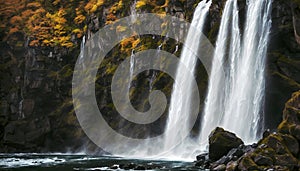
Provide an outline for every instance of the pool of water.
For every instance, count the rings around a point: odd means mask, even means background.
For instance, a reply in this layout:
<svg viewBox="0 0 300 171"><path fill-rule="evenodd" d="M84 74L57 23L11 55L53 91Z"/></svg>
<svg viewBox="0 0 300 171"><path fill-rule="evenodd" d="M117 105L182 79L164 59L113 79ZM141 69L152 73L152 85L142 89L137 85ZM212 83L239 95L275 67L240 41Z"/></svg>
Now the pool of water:
<svg viewBox="0 0 300 171"><path fill-rule="evenodd" d="M199 168L195 167L193 162L175 161L151 160L129 159L119 157L103 156L90 156L82 154L63 154L53 153L49 154L33 153L19 153L17 154L0 154L0 170L4 170L37 171L42 171L46 170L49 171L65 171L69 170L80 171L107 170L200 170Z"/></svg>

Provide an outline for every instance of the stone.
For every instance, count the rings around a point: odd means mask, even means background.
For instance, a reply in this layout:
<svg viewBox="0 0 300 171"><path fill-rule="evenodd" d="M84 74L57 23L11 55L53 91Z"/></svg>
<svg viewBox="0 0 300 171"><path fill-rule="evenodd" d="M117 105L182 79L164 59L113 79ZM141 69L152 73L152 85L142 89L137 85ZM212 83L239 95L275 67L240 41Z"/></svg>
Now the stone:
<svg viewBox="0 0 300 171"><path fill-rule="evenodd" d="M273 165L273 161L272 158L266 156L260 155L258 155L254 157L254 161L257 165L264 166L271 166Z"/></svg>
<svg viewBox="0 0 300 171"><path fill-rule="evenodd" d="M299 152L299 144L297 140L292 136L290 135L284 134L282 135L281 135L283 139L283 142L290 152L295 156L297 156L297 155Z"/></svg>
<svg viewBox="0 0 300 171"><path fill-rule="evenodd" d="M270 130L268 129L266 130L265 130L263 134L263 138L265 138L270 135Z"/></svg>
<svg viewBox="0 0 300 171"><path fill-rule="evenodd" d="M298 160L296 158L289 154L285 154L281 155L275 155L275 163L273 164L281 166L285 166L292 170L297 167L299 167Z"/></svg>
<svg viewBox="0 0 300 171"><path fill-rule="evenodd" d="M225 171L226 169L226 165L224 164L220 164L222 165L219 165L211 170L215 171Z"/></svg>
<svg viewBox="0 0 300 171"><path fill-rule="evenodd" d="M209 136L209 159L213 161L215 161L219 159L223 156L227 154L231 149L239 147L242 144L244 144L243 141L234 134L230 132L226 131L222 128L217 127L217 128L213 130Z"/></svg>
<svg viewBox="0 0 300 171"><path fill-rule="evenodd" d="M235 148L229 151L227 155L227 156L231 158L236 157L238 158L242 156L245 152L239 147L240 148Z"/></svg>
<svg viewBox="0 0 300 171"><path fill-rule="evenodd" d="M276 134L274 133L270 135L266 138L262 140L262 143L266 145L266 146L275 150L277 154L284 154L288 152L288 150L284 145L282 141L282 139L281 134Z"/></svg>
<svg viewBox="0 0 300 171"><path fill-rule="evenodd" d="M202 154L201 154L197 156L196 157L197 161L204 161L210 159L208 157L208 153L204 153Z"/></svg>
<svg viewBox="0 0 300 171"><path fill-rule="evenodd" d="M226 171L236 171L238 166L238 162L236 161L230 161L226 166Z"/></svg>
<svg viewBox="0 0 300 171"><path fill-rule="evenodd" d="M290 128L289 133L290 131L290 134L296 138L297 138L298 141L300 141L300 125L292 125Z"/></svg>
<svg viewBox="0 0 300 171"><path fill-rule="evenodd" d="M215 162L213 163L216 163L220 165L221 164L226 164L231 160L233 159L227 156L224 156L222 157L218 160Z"/></svg>
<svg viewBox="0 0 300 171"><path fill-rule="evenodd" d="M239 161L238 169L240 170L247 171L245 170L250 171L254 171L261 170L252 159L248 156L247 156L243 158L242 158L240 162Z"/></svg>
<svg viewBox="0 0 300 171"><path fill-rule="evenodd" d="M119 168L118 165L114 164L116 165L113 165L109 168L115 170Z"/></svg>

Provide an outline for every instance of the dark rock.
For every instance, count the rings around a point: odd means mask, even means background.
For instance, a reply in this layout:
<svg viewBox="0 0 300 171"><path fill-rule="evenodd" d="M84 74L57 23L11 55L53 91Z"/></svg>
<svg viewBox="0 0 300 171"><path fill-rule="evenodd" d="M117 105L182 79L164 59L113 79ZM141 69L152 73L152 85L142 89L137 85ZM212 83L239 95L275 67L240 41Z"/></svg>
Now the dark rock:
<svg viewBox="0 0 300 171"><path fill-rule="evenodd" d="M114 169L114 170L119 168L118 165L114 165L110 167L110 169Z"/></svg>
<svg viewBox="0 0 300 171"><path fill-rule="evenodd" d="M237 158L241 157L244 153L246 153L244 150L239 147L240 148L235 148L229 151L227 155L229 157L232 159L234 158L232 157L237 157Z"/></svg>
<svg viewBox="0 0 300 171"><path fill-rule="evenodd" d="M285 166L292 170L297 167L299 166L298 161L296 158L289 154L285 154L281 155L275 155L275 165Z"/></svg>
<svg viewBox="0 0 300 171"><path fill-rule="evenodd" d="M226 169L226 171L236 171L238 166L238 162L236 161L231 161L227 164Z"/></svg>
<svg viewBox="0 0 300 171"><path fill-rule="evenodd" d="M289 130L290 134L296 138L297 138L298 142L300 139L300 125L296 125L295 124L291 125Z"/></svg>
<svg viewBox="0 0 300 171"><path fill-rule="evenodd" d="M240 162L239 161L238 169L241 170L246 171L246 170L248 171L261 170L252 159L248 156L247 156L243 158L242 158Z"/></svg>
<svg viewBox="0 0 300 171"><path fill-rule="evenodd" d="M213 161L215 161L219 159L223 156L227 154L231 149L236 148L242 144L243 144L243 141L234 134L230 132L226 131L222 128L217 127L215 130L213 130L209 136L209 159Z"/></svg>
<svg viewBox="0 0 300 171"><path fill-rule="evenodd" d="M266 145L266 146L275 150L277 154L284 154L288 152L288 149L286 149L282 141L281 135L279 134L272 134L266 138L262 140L262 143Z"/></svg>
<svg viewBox="0 0 300 171"><path fill-rule="evenodd" d="M203 169L208 169L210 166L210 162L206 160L199 160L201 161L197 161L195 165L195 166L199 167Z"/></svg>
<svg viewBox="0 0 300 171"><path fill-rule="evenodd" d="M284 134L282 135L283 141L283 142L290 152L295 156L297 156L297 155L299 152L299 144L298 142L293 136Z"/></svg>
<svg viewBox="0 0 300 171"><path fill-rule="evenodd" d="M212 170L215 171L225 171L226 169L226 165L224 164L220 164L222 165L219 165L213 168Z"/></svg>
<svg viewBox="0 0 300 171"><path fill-rule="evenodd" d="M273 165L273 161L272 158L260 155L258 155L254 157L254 162L258 165L263 166L261 165L266 166L271 166Z"/></svg>
<svg viewBox="0 0 300 171"><path fill-rule="evenodd" d="M233 159L228 156L224 156L222 157L218 160L215 162L213 162L219 165L222 164L226 164L231 160Z"/></svg>
<svg viewBox="0 0 300 171"><path fill-rule="evenodd" d="M208 154L209 153L203 153L205 154L201 154L197 156L196 157L197 161L204 161L209 159Z"/></svg>
<svg viewBox="0 0 300 171"><path fill-rule="evenodd" d="M270 135L270 130L268 129L266 130L265 130L263 134L263 138L265 138Z"/></svg>

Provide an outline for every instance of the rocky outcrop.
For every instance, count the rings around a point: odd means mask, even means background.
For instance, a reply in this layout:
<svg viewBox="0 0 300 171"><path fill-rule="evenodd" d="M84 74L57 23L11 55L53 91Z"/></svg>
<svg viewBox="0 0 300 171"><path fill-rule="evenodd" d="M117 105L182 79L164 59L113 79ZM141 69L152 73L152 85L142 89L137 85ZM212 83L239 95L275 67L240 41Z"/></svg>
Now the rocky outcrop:
<svg viewBox="0 0 300 171"><path fill-rule="evenodd" d="M225 170L229 171L240 170L300 170L300 159L299 161L300 154L299 146L300 138L300 90L292 95L292 98L286 103L285 108L283 112L283 119L282 123L278 127L278 132L270 133L265 133L263 138L256 144L245 146L241 145L236 148L232 148L227 154L228 148L219 148L218 151L210 151L210 155L206 158L201 157L197 157L197 161L196 166L198 166L206 168L210 168L212 170ZM223 139L219 139L219 144L228 144L228 141ZM212 132L212 135L215 135L216 130L223 131L222 129L218 128ZM217 159L215 158L211 158L211 156L222 156ZM211 149L211 145L215 145L210 142L209 149ZM223 156L219 155L221 150ZM211 154L213 152L216 154Z"/></svg>

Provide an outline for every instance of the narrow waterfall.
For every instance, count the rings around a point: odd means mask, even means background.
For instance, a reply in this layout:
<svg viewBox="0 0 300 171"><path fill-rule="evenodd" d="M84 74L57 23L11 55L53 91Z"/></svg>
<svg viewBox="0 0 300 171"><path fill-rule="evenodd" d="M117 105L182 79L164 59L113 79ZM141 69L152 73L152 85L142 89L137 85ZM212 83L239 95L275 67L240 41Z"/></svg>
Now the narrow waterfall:
<svg viewBox="0 0 300 171"><path fill-rule="evenodd" d="M192 78L190 78L189 74L184 72L184 66L190 69L193 74L195 67L197 59L196 55L192 53L189 49L190 48L197 52L198 47L199 48L201 36L194 36L201 34L196 34L195 31L201 32L207 15L211 4L211 0L208 2L205 0L199 3L195 11L191 25L192 27L197 29L190 29L187 36L185 44L180 59L180 63L177 69L176 73L175 82L172 93L167 124L165 128L166 133L164 142L164 146L167 150L172 142L176 142L180 136L185 135L189 132L188 128L189 120L189 113L191 101L191 94L192 96L191 88ZM181 86L185 88L183 93L180 88ZM181 84L180 86L176 84Z"/></svg>
<svg viewBox="0 0 300 171"><path fill-rule="evenodd" d="M262 119L264 90L264 77L265 61L269 35L271 24L271 7L272 1L268 0L251 0L247 1L247 11L245 27L242 43L240 39L240 35L238 13L238 9L236 0L228 0L225 7L218 36L209 85L208 92L206 99L200 136L200 141L204 143L207 141L209 132L217 126L221 126L235 133L239 136L247 143L254 142L257 138L258 126ZM215 64L219 62L221 66Z"/></svg>
<svg viewBox="0 0 300 171"><path fill-rule="evenodd" d="M85 40L86 42L85 34L82 38L82 41L80 47L80 53L79 57L81 60L84 56L84 50Z"/></svg>
<svg viewBox="0 0 300 171"><path fill-rule="evenodd" d="M135 59L134 48L131 53L130 60L130 72L129 75L130 77L129 80L130 78L128 86L128 91L130 89L133 75L135 63Z"/></svg>

